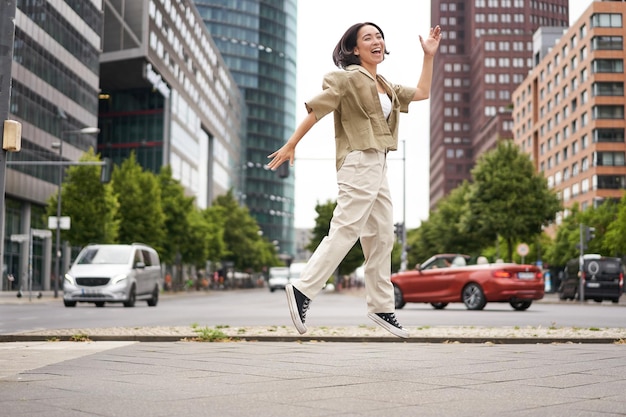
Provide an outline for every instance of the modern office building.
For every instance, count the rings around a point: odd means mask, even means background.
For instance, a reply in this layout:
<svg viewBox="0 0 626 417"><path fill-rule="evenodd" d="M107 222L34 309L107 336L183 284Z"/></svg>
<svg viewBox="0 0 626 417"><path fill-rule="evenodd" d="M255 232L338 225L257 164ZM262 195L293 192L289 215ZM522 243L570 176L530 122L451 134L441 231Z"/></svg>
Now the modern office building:
<svg viewBox="0 0 626 417"><path fill-rule="evenodd" d="M139 163L146 169L156 172L164 165L170 165L174 177L185 187L187 194L195 197L197 206L203 208L210 206L215 197L232 189L237 193L241 182L240 155L242 151L240 137L242 121L242 101L238 88L197 11L192 0L137 0L123 2L104 0L103 51L100 62L99 138L98 148L103 157L109 157L116 165L134 152Z"/></svg>
<svg viewBox="0 0 626 417"><path fill-rule="evenodd" d="M524 0L466 0L462 1L432 0L431 5L431 22L442 25L443 37L435 63L430 105L430 208L435 209L438 201L463 182L471 178L470 172L479 156L494 147L499 140L512 138L512 92L525 78L533 65L532 33L540 26L567 27L569 23L569 0L528 1Z"/></svg>
<svg viewBox="0 0 626 417"><path fill-rule="evenodd" d="M537 64L527 78L513 93L513 129L515 142L531 156L537 170L546 176L549 187L558 193L566 209L577 203L582 210L598 204L607 199L620 199L626 187L626 152L624 110L626 103L624 92L624 62L626 55L624 48L626 1L595 1L567 31L561 30L561 35L556 42L542 30L535 34L535 53Z"/></svg>
<svg viewBox="0 0 626 417"><path fill-rule="evenodd" d="M194 0L201 16L242 92L247 108L245 127L245 155L241 162L241 169L245 179L240 201L247 206L268 239L276 243L282 255L294 256L296 248L294 222L294 174L285 163L275 172L265 168L268 154L282 146L295 128L296 68L296 38L297 0Z"/></svg>
<svg viewBox="0 0 626 417"><path fill-rule="evenodd" d="M53 0L39 1L17 0L13 62L11 71L12 83L9 116L22 124L21 151L8 154L6 181L5 209L4 253L4 270L2 274L2 289L25 289L30 272L32 290L50 289L52 256L52 239L48 237L32 238L32 257L29 262L29 241L13 241L11 237L28 236L31 229L45 231L48 226L44 216L48 198L55 193L61 180L59 166L19 164L23 162L77 161L85 151L97 146L97 137L70 133L83 128L97 126L100 45L103 21L102 0ZM8 279L10 274L14 281Z"/></svg>

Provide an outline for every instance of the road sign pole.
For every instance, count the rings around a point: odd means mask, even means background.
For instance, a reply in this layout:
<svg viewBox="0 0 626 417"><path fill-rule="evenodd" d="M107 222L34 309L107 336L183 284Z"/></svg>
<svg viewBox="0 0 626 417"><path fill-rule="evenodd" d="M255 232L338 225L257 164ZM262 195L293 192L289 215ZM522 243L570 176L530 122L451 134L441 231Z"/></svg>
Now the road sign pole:
<svg viewBox="0 0 626 417"><path fill-rule="evenodd" d="M15 19L17 7L16 0L0 1L0 125L4 126L4 121L8 119L9 111L11 87L11 81L15 27ZM4 254L5 214L6 168L6 160L7 152L3 147L0 151L0 290L4 290L4 275L5 271ZM4 142L4 129L0 129L0 143Z"/></svg>

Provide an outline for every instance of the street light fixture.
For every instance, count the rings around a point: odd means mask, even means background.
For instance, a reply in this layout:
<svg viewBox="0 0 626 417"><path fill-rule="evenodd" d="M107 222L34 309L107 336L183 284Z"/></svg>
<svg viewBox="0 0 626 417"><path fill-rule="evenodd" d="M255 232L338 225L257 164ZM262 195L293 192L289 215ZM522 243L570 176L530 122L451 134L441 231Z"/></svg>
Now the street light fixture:
<svg viewBox="0 0 626 417"><path fill-rule="evenodd" d="M62 158L63 156L63 144L65 135L76 134L96 134L100 132L100 129L96 127L86 127L81 129L65 131L61 131L61 141L52 143L52 148L59 150L58 180L56 222L56 243L55 247L56 251L55 266L54 299L58 297L60 274L61 242L60 238L61 224L60 224L62 200L62 188L63 170L64 166Z"/></svg>

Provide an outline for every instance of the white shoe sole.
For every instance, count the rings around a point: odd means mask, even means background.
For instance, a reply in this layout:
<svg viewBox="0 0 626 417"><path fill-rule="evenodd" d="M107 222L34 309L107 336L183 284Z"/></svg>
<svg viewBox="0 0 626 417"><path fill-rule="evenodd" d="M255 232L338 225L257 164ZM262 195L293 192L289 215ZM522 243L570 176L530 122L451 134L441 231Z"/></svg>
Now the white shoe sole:
<svg viewBox="0 0 626 417"><path fill-rule="evenodd" d="M285 291L287 298L291 317L295 327L300 334L304 334L307 330L305 324L301 321L295 297L294 289L292 284L287 284L285 287Z"/></svg>
<svg viewBox="0 0 626 417"><path fill-rule="evenodd" d="M408 331L402 328L398 328L390 324L381 318L377 315L373 313L368 313L368 317L380 326L396 336L402 338L409 338L409 334Z"/></svg>

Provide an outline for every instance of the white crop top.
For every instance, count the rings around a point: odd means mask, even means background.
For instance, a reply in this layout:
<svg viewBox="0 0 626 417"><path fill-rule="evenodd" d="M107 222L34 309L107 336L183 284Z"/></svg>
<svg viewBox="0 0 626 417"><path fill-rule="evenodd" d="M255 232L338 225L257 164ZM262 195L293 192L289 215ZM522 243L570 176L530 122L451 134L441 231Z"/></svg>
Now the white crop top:
<svg viewBox="0 0 626 417"><path fill-rule="evenodd" d="M386 93L379 93L379 97L383 113L386 119L390 115L392 107L391 99L390 99Z"/></svg>

